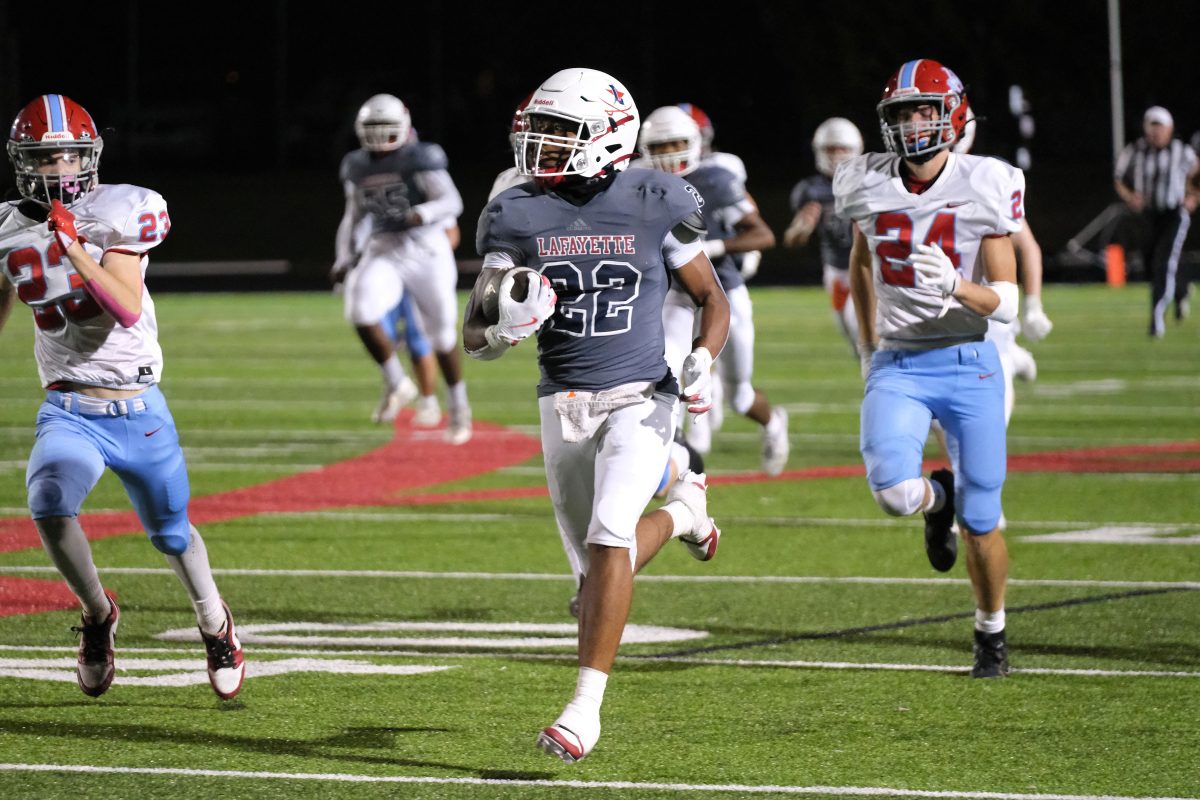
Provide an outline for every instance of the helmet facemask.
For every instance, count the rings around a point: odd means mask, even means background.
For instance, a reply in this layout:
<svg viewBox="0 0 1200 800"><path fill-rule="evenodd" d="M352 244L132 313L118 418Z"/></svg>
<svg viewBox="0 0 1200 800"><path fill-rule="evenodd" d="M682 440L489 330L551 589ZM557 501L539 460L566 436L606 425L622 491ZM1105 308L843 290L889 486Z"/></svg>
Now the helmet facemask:
<svg viewBox="0 0 1200 800"><path fill-rule="evenodd" d="M966 102L963 98L953 92L944 94L910 94L889 98L879 103L877 107L883 139L888 151L916 163L924 163L940 151L952 147L959 134L954 121L954 111Z"/></svg>
<svg viewBox="0 0 1200 800"><path fill-rule="evenodd" d="M408 142L410 127L402 122L390 121L368 121L356 126L356 131L362 148L370 152L388 152L398 149Z"/></svg>
<svg viewBox="0 0 1200 800"><path fill-rule="evenodd" d="M103 144L100 138L89 140L27 142L9 141L8 150L19 193L26 199L47 207L56 199L68 207L94 189L98 182L98 166Z"/></svg>
<svg viewBox="0 0 1200 800"><path fill-rule="evenodd" d="M558 183L565 177L579 175L589 177L596 175L599 170L591 168L592 152L595 146L591 136L604 133L608 126L601 120L584 120L561 114L540 110L533 113L526 113L523 129L513 134L515 163L519 173L539 179L557 179L549 182Z"/></svg>

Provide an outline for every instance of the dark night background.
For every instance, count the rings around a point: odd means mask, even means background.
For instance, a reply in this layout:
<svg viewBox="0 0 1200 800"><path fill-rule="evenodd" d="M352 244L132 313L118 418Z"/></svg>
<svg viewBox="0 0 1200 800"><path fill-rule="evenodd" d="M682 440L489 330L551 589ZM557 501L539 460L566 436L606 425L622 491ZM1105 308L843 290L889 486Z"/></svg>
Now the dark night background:
<svg viewBox="0 0 1200 800"><path fill-rule="evenodd" d="M626 84L644 115L658 105L691 100L714 119L717 148L739 154L747 161L750 189L778 235L789 222L788 191L812 170L811 133L826 116L848 116L861 128L869 150L881 148L874 107L886 78L908 58L937 58L960 74L976 112L989 119L980 126L974 152L1010 157L1019 140L1007 101L1010 84L1023 86L1037 126L1028 178L1028 214L1046 253L1048 279L1102 279L1103 271L1054 259L1068 239L1112 201L1107 9L1104 1L978 3L931 0L921 3L737 3L715 15L699 4L647 2L637 5L455 3L322 5L275 2L171 4L127 0L65 10L30 4L0 5L0 111L7 119L36 94L60 91L83 104L106 131L101 180L142 184L160 191L171 205L174 228L160 260L288 259L292 274L271 284L279 288L318 287L330 262L343 200L335 173L342 154L355 147L352 119L362 100L380 91L403 98L423 138L443 144L465 202L459 258L474 258L473 228L494 175L512 163L506 136L514 105L546 76L565 66L589 66L609 72ZM1185 141L1200 125L1200 93L1196 89L1200 3L1125 2L1121 17L1127 140L1140 135L1141 112L1151 103L1168 106ZM816 253L774 250L765 256L761 282L818 281Z"/></svg>

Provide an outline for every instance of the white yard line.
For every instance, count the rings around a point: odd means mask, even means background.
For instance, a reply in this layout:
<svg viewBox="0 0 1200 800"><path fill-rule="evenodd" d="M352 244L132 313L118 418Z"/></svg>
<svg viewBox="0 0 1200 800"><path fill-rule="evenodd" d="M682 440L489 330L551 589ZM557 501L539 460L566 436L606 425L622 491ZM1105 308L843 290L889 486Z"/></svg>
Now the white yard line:
<svg viewBox="0 0 1200 800"><path fill-rule="evenodd" d="M882 787L860 787L665 783L653 782L505 779L458 777L385 776L338 773L303 773L151 767L120 767L83 765L0 763L0 771L19 772L147 775L183 777L326 782L497 787L525 787L550 789L615 790L625 791L805 795L935 798L965 798L969 800L1197 800L1197 798L1179 798L1037 793L1012 793L981 791L921 790Z"/></svg>
<svg viewBox="0 0 1200 800"><path fill-rule="evenodd" d="M569 574L553 573L381 570L265 569L234 568L213 568L213 575L265 577L361 578L564 582L573 580ZM969 579L942 578L851 576L659 575L639 575L636 581L650 583L808 584L911 585L942 586L969 586ZM1008 585L1023 586L1136 589L1151 588L1200 590L1200 581L1144 581L1045 579L1009 579ZM153 575L174 576L174 572L168 568L134 567L100 567L105 574ZM0 566L0 574L58 574L54 566Z"/></svg>
<svg viewBox="0 0 1200 800"><path fill-rule="evenodd" d="M256 644L252 649L252 663L259 663L260 657L269 657L262 663L270 663L272 657L301 656L314 659L360 657L423 659L494 659L574 663L578 659L574 653L532 653L372 648L368 649L327 649L323 647L288 648ZM969 674L970 667L959 664L935 664L827 661L785 659L732 659L689 657L619 656L618 661L632 663L651 661L669 664L724 667L782 669L922 672L960 674ZM1087 668L1033 668L1012 668L1012 675L1046 675L1084 677L1159 678L1200 678L1200 671L1126 670ZM0 645L0 652L39 653L62 653L64 665L74 665L78 647L19 645ZM163 655L194 659L202 652L198 645L191 649L168 647L121 647L118 654L147 655ZM120 670L135 669L122 657L117 665Z"/></svg>

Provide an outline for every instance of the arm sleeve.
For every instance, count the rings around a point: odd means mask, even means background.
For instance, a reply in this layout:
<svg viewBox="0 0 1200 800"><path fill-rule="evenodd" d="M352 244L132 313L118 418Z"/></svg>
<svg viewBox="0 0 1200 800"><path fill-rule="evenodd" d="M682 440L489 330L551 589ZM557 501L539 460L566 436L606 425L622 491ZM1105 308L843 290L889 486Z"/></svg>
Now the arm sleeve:
<svg viewBox="0 0 1200 800"><path fill-rule="evenodd" d="M338 264L350 264L356 257L353 234L357 215L354 199L354 188L352 183L346 181L344 185L345 197L345 206L343 216L338 227L335 240L335 259Z"/></svg>
<svg viewBox="0 0 1200 800"><path fill-rule="evenodd" d="M675 236L675 232L668 232L663 242L663 253L665 262L670 269L678 269L688 263L703 251L703 238L697 238L685 243Z"/></svg>
<svg viewBox="0 0 1200 800"><path fill-rule="evenodd" d="M414 182L426 197L426 201L412 208L425 224L444 219L455 219L463 212L463 204L461 196L448 172L444 169L417 172L414 176Z"/></svg>

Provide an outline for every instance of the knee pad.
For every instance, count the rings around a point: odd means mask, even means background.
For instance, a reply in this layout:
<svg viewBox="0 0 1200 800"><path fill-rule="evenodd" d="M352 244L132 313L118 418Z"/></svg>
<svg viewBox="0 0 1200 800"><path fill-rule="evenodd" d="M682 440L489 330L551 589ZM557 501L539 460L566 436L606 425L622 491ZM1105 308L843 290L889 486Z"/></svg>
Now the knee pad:
<svg viewBox="0 0 1200 800"><path fill-rule="evenodd" d="M27 494L28 504L32 518L37 519L48 517L69 517L78 516L86 491L79 492L68 482L39 477L29 482Z"/></svg>
<svg viewBox="0 0 1200 800"><path fill-rule="evenodd" d="M894 516L907 516L913 514L921 509L925 496L926 486L924 478L911 478L880 490L873 490L873 495L878 505L888 514Z"/></svg>
<svg viewBox="0 0 1200 800"><path fill-rule="evenodd" d="M731 395L731 405L734 411L739 414L745 414L749 411L755 400L756 394L755 390L750 382L745 381L737 384Z"/></svg>
<svg viewBox="0 0 1200 800"><path fill-rule="evenodd" d="M166 529L149 533L149 539L155 548L166 555L178 556L185 552L190 544L191 526L185 519L181 524L177 523Z"/></svg>

